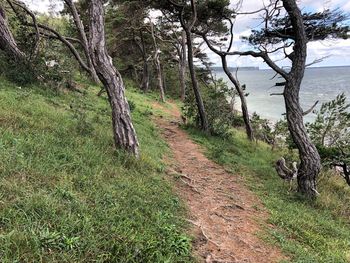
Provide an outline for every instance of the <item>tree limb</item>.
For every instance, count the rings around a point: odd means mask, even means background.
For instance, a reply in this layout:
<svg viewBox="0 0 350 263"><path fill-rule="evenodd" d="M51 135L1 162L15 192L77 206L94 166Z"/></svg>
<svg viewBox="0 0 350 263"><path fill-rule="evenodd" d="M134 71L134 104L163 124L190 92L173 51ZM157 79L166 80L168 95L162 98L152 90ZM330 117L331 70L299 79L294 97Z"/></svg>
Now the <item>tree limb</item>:
<svg viewBox="0 0 350 263"><path fill-rule="evenodd" d="M320 101L316 101L312 107L308 110L304 112L303 111L303 116L305 116L310 113L312 112L319 102Z"/></svg>
<svg viewBox="0 0 350 263"><path fill-rule="evenodd" d="M23 3L20 3L16 1L7 0L7 2L10 6L11 8L16 14L19 18L19 16L14 6L15 5L19 7L25 11L32 19L33 23L33 27L35 28L36 38L36 42L33 50L33 54L37 54L39 50L40 34L40 33L37 21L35 14L28 9Z"/></svg>

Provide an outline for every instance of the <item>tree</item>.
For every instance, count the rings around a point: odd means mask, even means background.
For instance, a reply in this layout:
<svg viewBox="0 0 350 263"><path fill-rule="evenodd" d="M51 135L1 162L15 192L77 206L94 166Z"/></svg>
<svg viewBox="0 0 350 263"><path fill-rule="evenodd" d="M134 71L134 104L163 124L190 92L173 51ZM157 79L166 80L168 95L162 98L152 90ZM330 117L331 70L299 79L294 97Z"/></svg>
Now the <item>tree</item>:
<svg viewBox="0 0 350 263"><path fill-rule="evenodd" d="M80 45L80 46L84 46L83 42L73 37L68 37L64 36L57 30L47 25L43 24L37 22L36 16L33 12L29 10L25 4L19 1L15 0L6 0L16 15L22 25L29 27L35 28L38 36L37 42L38 40L39 42L40 36L50 39L55 39L61 41L69 50L77 61L83 70L84 69L94 80L94 75L95 69L91 66L87 65L81 56L78 50L74 45L76 43ZM87 53L86 56L86 60L90 61L91 59ZM28 21L27 16L31 17L32 21ZM74 6L74 4L71 5Z"/></svg>
<svg viewBox="0 0 350 263"><path fill-rule="evenodd" d="M297 177L298 183L298 191L310 197L313 197L318 194L317 189L316 180L321 168L321 162L319 154L315 146L307 133L306 129L303 122L303 116L311 110L304 111L300 105L299 94L304 73L306 67L307 43L314 40L325 39L329 37L345 37L344 33L349 31L348 26L342 26L340 22L344 21L344 17L337 12L336 13L326 10L323 15L319 13L313 14L302 14L297 5L295 0L286 0L280 1L272 1L271 5L259 11L265 12L264 26L261 30L255 31L248 39L251 44L260 51L231 52L232 55L248 56L259 57L279 75L285 80L281 83L277 83L278 86L284 86L283 92L278 95L282 95L285 103L288 126L289 131L294 142L299 151L300 164ZM289 71L277 65L271 58L271 53L284 52L285 56L291 63L291 67ZM286 50L292 46L292 53Z"/></svg>
<svg viewBox="0 0 350 263"><path fill-rule="evenodd" d="M170 17L164 11L159 19L159 23L161 26L161 36L164 42L168 43L175 49L175 53L172 55L172 59L177 62L179 78L180 88L180 97L183 102L185 100L186 92L186 81L187 57L186 32L180 28L177 22L174 18Z"/></svg>
<svg viewBox="0 0 350 263"><path fill-rule="evenodd" d="M94 82L96 83L100 82L98 77L95 69L94 69L92 60L89 53L89 49L87 37L85 31L84 25L81 19L78 11L73 1L74 0L64 0L64 1L70 10L70 12L73 18L78 34L87 62L87 66L89 67L91 76Z"/></svg>
<svg viewBox="0 0 350 263"><path fill-rule="evenodd" d="M206 132L209 132L209 126L207 116L199 87L198 80L197 80L194 62L193 45L193 35L192 31L197 21L197 6L195 0L190 0L188 5L186 1L180 1L180 3L171 0L167 0L157 1L153 0L155 1L151 1L154 7L161 10L165 12L169 12L173 15L176 16L181 25L182 28L185 32L186 36L187 50L187 54L188 66L191 78L193 91L195 96L198 112L200 119L201 125L201 129Z"/></svg>
<svg viewBox="0 0 350 263"><path fill-rule="evenodd" d="M347 103L345 93L339 95L333 100L323 103L319 111L317 111L317 116L314 122L307 124L308 131L312 139L321 155L322 163L327 166L341 167L343 176L350 187L350 169L349 165L350 161L350 103Z"/></svg>
<svg viewBox="0 0 350 263"><path fill-rule="evenodd" d="M157 83L160 93L160 98L162 102L165 102L165 95L164 91L163 78L162 69L159 56L160 56L161 51L158 46L156 38L156 33L155 31L153 22L150 20L151 36L152 36L154 51L154 63L156 68L157 76Z"/></svg>
<svg viewBox="0 0 350 263"><path fill-rule="evenodd" d="M128 70L133 70L133 77L143 91L148 92L150 88L152 70L151 65L152 59L151 50L153 50L153 44L152 37L147 32L146 20L148 15L149 7L146 1L134 0L111 0L106 8L106 33L108 41L108 49L111 55L116 61L121 68L125 68L125 72Z"/></svg>
<svg viewBox="0 0 350 263"><path fill-rule="evenodd" d="M196 30L196 33L202 37L211 51L220 56L223 70L234 86L241 101L241 108L247 136L250 140L254 140L253 130L250 118L244 89L236 77L230 72L227 61L227 57L231 51L234 37L233 29L234 25L232 20L234 17L234 12L229 9L230 1L226 0L224 1L218 0L220 1L204 1L200 6L199 11L200 13ZM220 42L220 49L214 46L215 42L209 40L208 35L217 37L221 35L226 35L228 30L229 32L230 38L228 47L224 48ZM229 23L230 27L229 30L224 23L225 21Z"/></svg>
<svg viewBox="0 0 350 263"><path fill-rule="evenodd" d="M103 0L95 0L90 2L89 9L89 39L88 43L89 51L87 55L91 60L92 66L97 73L98 78L104 85L107 91L110 105L112 110L112 120L113 134L116 147L124 149L137 157L139 154L139 145L134 127L131 120L130 109L124 93L125 88L120 74L113 65L111 57L107 53L105 34L105 26ZM66 45L85 70L91 73L91 70L81 58L78 51L70 41L76 42L76 39L69 37L65 37L55 30L48 26L38 23L31 23L21 18L24 25L32 27L39 27L41 35L51 38L58 39ZM32 17L34 14L22 3L7 0L18 17L18 11L14 8L14 4L19 7ZM15 44L13 37L7 33L6 39L10 39L11 49L17 52L14 48ZM81 21L75 24L82 25ZM78 43L82 45L81 41L77 40ZM88 40L86 36L81 38ZM75 8L71 2L71 7Z"/></svg>
<svg viewBox="0 0 350 263"><path fill-rule="evenodd" d="M89 38L90 52L96 71L101 81L106 88L112 110L112 115L113 133L116 146L124 149L132 153L137 157L139 154L139 145L135 130L132 124L130 113L130 109L124 93L125 91L123 81L120 74L113 65L111 57L107 53L104 24L104 15L103 0L92 0L89 7L90 23L89 30L90 34Z"/></svg>
<svg viewBox="0 0 350 263"><path fill-rule="evenodd" d="M146 46L143 30L141 28L137 31L139 31L139 35L140 43L139 42L136 38L135 35L135 33L133 33L134 37L134 41L137 46L139 49L142 55L143 64L142 73L142 77L141 84L140 86L142 91L146 92L149 90L150 80L150 76L149 61L151 58L151 56L148 56Z"/></svg>
<svg viewBox="0 0 350 263"><path fill-rule="evenodd" d="M13 36L6 20L6 17L5 12L2 6L0 4L0 49L4 51L10 56L14 59L19 60L24 60L25 58L25 54L19 49L15 40Z"/></svg>

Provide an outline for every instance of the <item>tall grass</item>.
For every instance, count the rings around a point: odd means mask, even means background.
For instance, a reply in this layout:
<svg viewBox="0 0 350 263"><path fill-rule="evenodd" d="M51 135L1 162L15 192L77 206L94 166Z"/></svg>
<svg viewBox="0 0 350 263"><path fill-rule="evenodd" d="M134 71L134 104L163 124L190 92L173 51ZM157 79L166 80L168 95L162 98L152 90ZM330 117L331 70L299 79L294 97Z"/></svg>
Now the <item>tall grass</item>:
<svg viewBox="0 0 350 263"><path fill-rule="evenodd" d="M0 262L171 262L190 262L190 241L184 230L183 209L180 201L164 178L162 157L167 151L167 146L160 138L158 131L149 119L153 109L149 105L152 100L131 90L127 93L135 105L132 114L141 145L142 156L140 160L136 160L119 150L115 151L112 138L109 107L106 99L97 97L98 88L90 87L86 95L75 93L60 93L36 87L19 88L0 78Z"/></svg>

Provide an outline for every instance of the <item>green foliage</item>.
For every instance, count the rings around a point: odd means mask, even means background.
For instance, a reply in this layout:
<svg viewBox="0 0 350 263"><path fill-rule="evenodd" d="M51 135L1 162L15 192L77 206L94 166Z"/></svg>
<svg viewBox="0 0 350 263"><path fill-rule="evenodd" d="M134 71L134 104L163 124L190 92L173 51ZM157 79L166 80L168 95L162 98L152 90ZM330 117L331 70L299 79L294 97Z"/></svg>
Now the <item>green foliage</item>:
<svg viewBox="0 0 350 263"><path fill-rule="evenodd" d="M346 145L350 145L350 103L347 103L346 95L342 93L333 100L322 104L321 109L317 113L316 120L312 123L307 124L309 134L313 141L318 145L330 147L337 146L342 147Z"/></svg>
<svg viewBox="0 0 350 263"><path fill-rule="evenodd" d="M312 123L308 123L307 126L310 136L316 145L321 157L322 161L325 166L337 166L342 167L346 179L350 185L349 171L347 166L349 166L350 160L350 103L347 103L347 99L344 93L342 93L333 100L322 104L321 108L317 113L316 120Z"/></svg>
<svg viewBox="0 0 350 263"><path fill-rule="evenodd" d="M229 135L231 129L236 123L236 119L233 112L232 108L227 99L229 97L231 97L232 89L228 87L225 81L221 79L214 84L206 84L201 87L201 92L205 107L209 124L210 133L223 136ZM184 116L186 116L191 123L198 127L200 124L197 106L196 101L194 95L192 91L188 91L187 94L184 105L182 109Z"/></svg>
<svg viewBox="0 0 350 263"><path fill-rule="evenodd" d="M21 86L29 85L37 81L37 75L36 71L34 67L28 63L19 63L18 61L14 61L7 56L2 52L0 50L0 70L1 74L9 80Z"/></svg>
<svg viewBox="0 0 350 263"><path fill-rule="evenodd" d="M296 148L294 143L291 137L288 129L288 125L286 119L282 119L274 123L267 119L263 118L256 113L253 113L252 118L251 116L251 121L256 139L266 143L272 145L273 148L278 147L282 148L287 146L291 150Z"/></svg>
<svg viewBox="0 0 350 263"><path fill-rule="evenodd" d="M271 147L261 142L253 143L247 140L243 132L236 131L229 137L224 138L208 136L194 129L187 130L194 140L206 147L208 157L223 165L232 172L232 176L236 176L245 181L253 191L257 193L269 213L269 223L272 225L259 235L267 241L279 246L290 258L283 262L304 263L327 263L331 262L344 263L349 262L350 258L349 250L350 238L349 224L350 220L350 189L342 179L327 172L320 176L318 184L321 195L315 202L311 202L296 194L288 191L288 186L277 175L273 167L274 162L285 152L271 151Z"/></svg>
<svg viewBox="0 0 350 263"><path fill-rule="evenodd" d="M133 112L133 119L141 145L141 160L136 160L122 151L115 151L111 129L110 110L107 100L96 96L98 87L90 87L86 95L75 93L58 93L51 90L33 87L18 89L12 84L0 78L0 227L0 261L4 263L23 262L192 262L190 240L182 228L184 224L182 202L174 194L168 182L164 179L162 158L167 150L166 144L160 139L158 129L151 123L149 115L143 113L151 111L152 99L131 91L127 92L128 98L137 105ZM88 137L85 129L79 130L80 125L89 127Z"/></svg>
<svg viewBox="0 0 350 263"><path fill-rule="evenodd" d="M262 118L255 112L254 112L251 118L251 123L254 131L254 135L257 140L260 140L267 143L272 144L274 139L273 136L272 124L269 120Z"/></svg>
<svg viewBox="0 0 350 263"><path fill-rule="evenodd" d="M310 41L316 41L334 38L335 39L340 38L347 39L350 28L347 23L349 16L338 9L332 10L326 9L322 12L306 13L302 14L306 34L306 38ZM252 35L244 38L255 46L271 44L276 44L284 42L287 39L293 39L295 35L289 16L274 10L275 15L271 17L267 23L268 27L265 29L252 30Z"/></svg>

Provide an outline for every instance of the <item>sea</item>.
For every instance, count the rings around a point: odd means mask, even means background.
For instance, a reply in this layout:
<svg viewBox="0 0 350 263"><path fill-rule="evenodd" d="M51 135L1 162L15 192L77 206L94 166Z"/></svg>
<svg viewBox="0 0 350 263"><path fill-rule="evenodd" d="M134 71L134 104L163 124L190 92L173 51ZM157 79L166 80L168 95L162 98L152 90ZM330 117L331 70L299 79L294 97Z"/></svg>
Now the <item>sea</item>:
<svg viewBox="0 0 350 263"><path fill-rule="evenodd" d="M274 78L274 71L267 69L239 69L237 75L240 83L246 85L246 92L249 93L247 99L248 105L248 109L251 114L255 112L261 116L274 122L282 119L285 112L285 106L282 96L270 96L271 93L277 93L282 92L283 87L276 87L275 84L283 79ZM319 109L322 103L332 100L340 93L345 93L350 104L350 66L342 67L321 67L307 68L304 77L300 93L300 99L301 105L304 110L310 109L316 101L320 101L316 108ZM233 86L223 71L216 69L215 72L217 78L222 78L227 82L229 86ZM316 117L315 113L311 113L304 117L304 122L312 122ZM239 98L237 98L236 110L240 110Z"/></svg>

